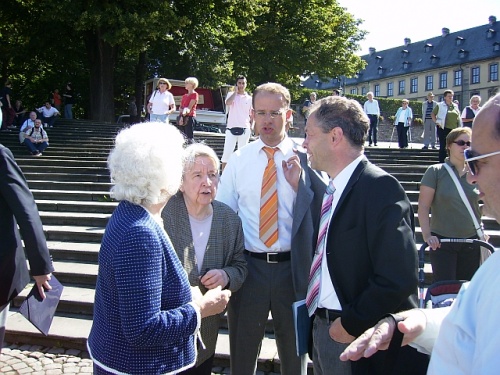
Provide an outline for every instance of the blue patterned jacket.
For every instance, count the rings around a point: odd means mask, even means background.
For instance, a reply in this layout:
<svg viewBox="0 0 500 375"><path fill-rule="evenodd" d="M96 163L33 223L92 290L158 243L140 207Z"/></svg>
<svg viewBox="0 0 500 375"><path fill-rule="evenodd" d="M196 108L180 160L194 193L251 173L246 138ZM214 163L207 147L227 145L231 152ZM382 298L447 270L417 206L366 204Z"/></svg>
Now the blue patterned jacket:
<svg viewBox="0 0 500 375"><path fill-rule="evenodd" d="M195 346L196 334L199 329L201 318L190 302L192 298L188 279L168 237L162 228L143 207L122 200L113 214L106 228L99 254L99 269L95 297L93 325L88 340L89 353L96 365L110 372L118 374L172 374L192 366L196 358Z"/></svg>

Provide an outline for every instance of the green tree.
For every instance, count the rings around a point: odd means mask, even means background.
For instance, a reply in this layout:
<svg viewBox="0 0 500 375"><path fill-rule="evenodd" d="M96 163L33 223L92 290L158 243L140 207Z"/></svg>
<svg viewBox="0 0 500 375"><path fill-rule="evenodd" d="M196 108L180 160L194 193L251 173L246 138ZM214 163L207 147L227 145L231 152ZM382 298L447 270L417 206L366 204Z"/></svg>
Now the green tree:
<svg viewBox="0 0 500 375"><path fill-rule="evenodd" d="M355 53L358 48L358 43L366 33L358 28L361 22L357 20L334 0L311 0L307 1L287 0L271 0L267 2L268 11L255 18L256 27L252 33L235 38L230 48L236 71L248 72L249 81L256 83L271 81L278 81L288 85L298 85L300 76L314 73L323 78L343 75L351 76L364 67L364 62Z"/></svg>

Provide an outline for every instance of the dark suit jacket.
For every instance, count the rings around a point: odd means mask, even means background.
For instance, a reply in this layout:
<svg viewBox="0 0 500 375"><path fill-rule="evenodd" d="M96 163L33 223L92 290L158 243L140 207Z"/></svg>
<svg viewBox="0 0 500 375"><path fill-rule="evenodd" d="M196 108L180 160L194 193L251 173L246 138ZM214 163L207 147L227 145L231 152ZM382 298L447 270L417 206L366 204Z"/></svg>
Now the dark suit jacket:
<svg viewBox="0 0 500 375"><path fill-rule="evenodd" d="M417 255L414 240L414 214L409 200L404 190L396 179L372 164L365 158L357 166L347 185L333 214L329 229L327 244L327 258L330 275L342 308L342 324L348 333L356 337L375 324L386 314L416 307L417 273Z"/></svg>
<svg viewBox="0 0 500 375"><path fill-rule="evenodd" d="M21 292L29 281L29 276L23 248L17 225L19 226L24 242L27 256L30 263L31 274L35 276L50 274L53 270L52 263L47 246L40 217L32 194L22 172L16 163L10 150L0 144L0 308L6 304Z"/></svg>
<svg viewBox="0 0 500 375"><path fill-rule="evenodd" d="M326 189L326 181L315 171L308 166L306 153L298 152L298 154L302 168L293 214L291 250L292 254L291 259L293 284L297 302L305 298L307 293L308 281L310 269L314 252L316 246L320 215L323 196Z"/></svg>

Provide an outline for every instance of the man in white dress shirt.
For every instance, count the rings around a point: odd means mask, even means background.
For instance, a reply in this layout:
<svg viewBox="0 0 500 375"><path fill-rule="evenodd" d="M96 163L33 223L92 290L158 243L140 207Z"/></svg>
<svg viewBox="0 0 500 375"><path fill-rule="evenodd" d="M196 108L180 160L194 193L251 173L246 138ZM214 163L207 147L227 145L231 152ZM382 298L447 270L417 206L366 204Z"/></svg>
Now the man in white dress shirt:
<svg viewBox="0 0 500 375"><path fill-rule="evenodd" d="M257 361L270 310L273 317L275 335L281 366L281 375L306 375L307 355L297 356L292 308L292 303L305 298L315 238L315 231L323 194L326 187L325 182L307 166L306 153L296 151L297 146L285 133L286 122L292 114L290 107L290 92L278 83L266 83L256 88L253 95L253 116L260 139L235 152L230 158L222 175L217 195L217 199L229 205L241 217L245 239L245 256L247 261L248 275L241 289L233 294L228 309L228 316L230 337L231 373L239 375L254 375ZM277 206L277 236L271 241L264 241L260 232L261 194L264 170L274 160L276 168ZM274 158L266 156L273 148Z"/></svg>

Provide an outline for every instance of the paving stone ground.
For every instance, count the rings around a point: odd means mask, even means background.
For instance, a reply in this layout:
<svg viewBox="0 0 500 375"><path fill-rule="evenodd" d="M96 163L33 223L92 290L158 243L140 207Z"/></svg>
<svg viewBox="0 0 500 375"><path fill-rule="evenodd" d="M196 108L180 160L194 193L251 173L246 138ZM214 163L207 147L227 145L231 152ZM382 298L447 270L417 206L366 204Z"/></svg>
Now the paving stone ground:
<svg viewBox="0 0 500 375"><path fill-rule="evenodd" d="M82 374L88 375L93 373L93 368L92 361L89 357L88 352L75 349L67 349L55 347L51 348L33 345L18 345L12 344L3 348L0 357L0 374L5 375L21 375L25 374L36 375ZM230 374L229 368L219 367L212 368L212 375L225 375ZM257 371L256 375L279 375L279 373Z"/></svg>

